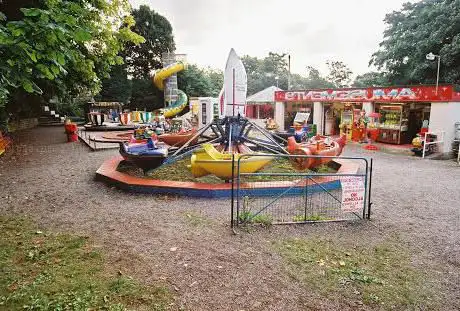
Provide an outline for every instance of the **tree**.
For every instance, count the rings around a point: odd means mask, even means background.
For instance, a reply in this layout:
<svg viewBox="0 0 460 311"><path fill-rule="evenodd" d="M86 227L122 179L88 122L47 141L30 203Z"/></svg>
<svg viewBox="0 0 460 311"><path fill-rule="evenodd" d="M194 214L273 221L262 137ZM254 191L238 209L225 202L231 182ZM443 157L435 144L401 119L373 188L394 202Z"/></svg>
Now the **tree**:
<svg viewBox="0 0 460 311"><path fill-rule="evenodd" d="M333 83L329 81L320 74L319 70L311 66L307 66L307 70L308 74L305 83L305 88L307 89L322 88L333 88L335 87L334 83Z"/></svg>
<svg viewBox="0 0 460 311"><path fill-rule="evenodd" d="M178 84L179 88L185 92L189 97L208 96L212 96L217 97L223 85L223 72L219 70L215 70L210 68L202 69L194 64L190 64L187 69L183 71L178 73Z"/></svg>
<svg viewBox="0 0 460 311"><path fill-rule="evenodd" d="M460 2L449 0L425 0L415 3L405 3L400 11L394 11L386 16L384 20L387 25L383 40L380 44L380 49L372 55L370 63L388 72L388 79L394 84L435 83L437 72L437 63L426 60L425 55L431 52L440 56L441 63L440 70L440 82L460 84Z"/></svg>
<svg viewBox="0 0 460 311"><path fill-rule="evenodd" d="M291 74L291 89L297 90L302 89L307 89L330 88L334 88L335 86L320 75L318 71L314 67L310 67L309 73L307 77L302 76L298 74Z"/></svg>
<svg viewBox="0 0 460 311"><path fill-rule="evenodd" d="M131 75L137 79L142 78L150 78L154 70L162 67L161 57L163 53L175 51L175 44L171 24L166 18L152 10L146 5L141 5L138 9L134 9L132 13L136 23L132 30L141 35L145 38L145 42L138 44L128 44L127 48L123 51L123 56L128 66L128 70Z"/></svg>
<svg viewBox="0 0 460 311"><path fill-rule="evenodd" d="M390 85L384 73L378 72L370 72L359 75L355 78L355 79L352 86L355 87L369 87L386 86Z"/></svg>
<svg viewBox="0 0 460 311"><path fill-rule="evenodd" d="M128 79L128 75L126 67L126 63L122 65L116 65L111 68L110 77L103 80L101 92L95 97L96 100L105 101L111 101L127 103L131 97L132 91L132 80Z"/></svg>
<svg viewBox="0 0 460 311"><path fill-rule="evenodd" d="M328 81L332 82L335 86L340 88L347 87L350 85L352 72L342 61L334 61L328 60L326 63L328 67L329 71L327 78Z"/></svg>
<svg viewBox="0 0 460 311"><path fill-rule="evenodd" d="M253 94L273 85L277 85L281 88L287 90L288 88L288 77L289 73L287 59L287 54L279 54L270 52L268 56L262 59L256 57L252 57L247 55L242 57L242 61L246 69L248 76L248 94ZM317 69L311 66L307 66L307 77L297 74L291 74L290 79L290 89L296 89L330 88L335 87L335 84L322 77Z"/></svg>
<svg viewBox="0 0 460 311"><path fill-rule="evenodd" d="M14 98L14 93L23 92L39 94L48 98L57 95L77 94L86 92L95 93L100 89L101 79L108 74L111 66L122 63L123 59L118 54L128 42L136 44L143 41L142 37L131 31L134 21L129 13L130 6L127 0L110 1L106 0L94 0L65 1L49 0L40 1L38 7L29 7L37 4L35 0L27 1L22 0L8 5L28 4L29 8L12 9L7 12L17 20L7 20L8 16L0 12L0 74L0 95L3 105L7 101L7 97Z"/></svg>
<svg viewBox="0 0 460 311"><path fill-rule="evenodd" d="M145 38L145 42L137 45L131 43L127 44L126 49L120 54L126 63L111 73L110 77L104 81L102 90L100 95L100 99L121 101L125 102L131 97L131 101L128 107L142 109L158 109L163 107L163 93L153 86L151 79L154 70L162 68L162 54L169 51L173 52L175 47L174 39L171 25L167 19L145 5L141 5L139 9L135 9L132 13L135 21L134 31L140 34ZM133 80L128 80L128 76L132 76Z"/></svg>
<svg viewBox="0 0 460 311"><path fill-rule="evenodd" d="M288 71L287 54L280 54L269 52L268 56L262 59L256 57L252 57L247 55L242 57L242 61L246 69L248 77L248 94L253 94L262 90L270 86L277 85L283 89L288 89Z"/></svg>
<svg viewBox="0 0 460 311"><path fill-rule="evenodd" d="M224 81L224 75L222 70L216 69L214 69L209 67L204 70L206 76L209 81L210 85L209 96L216 97L219 95L221 89L222 89Z"/></svg>
<svg viewBox="0 0 460 311"><path fill-rule="evenodd" d="M126 107L132 109L137 109L141 110L145 109L148 111L153 111L164 107L164 93L155 87L150 79L143 78L139 79L132 79L132 91L130 103Z"/></svg>

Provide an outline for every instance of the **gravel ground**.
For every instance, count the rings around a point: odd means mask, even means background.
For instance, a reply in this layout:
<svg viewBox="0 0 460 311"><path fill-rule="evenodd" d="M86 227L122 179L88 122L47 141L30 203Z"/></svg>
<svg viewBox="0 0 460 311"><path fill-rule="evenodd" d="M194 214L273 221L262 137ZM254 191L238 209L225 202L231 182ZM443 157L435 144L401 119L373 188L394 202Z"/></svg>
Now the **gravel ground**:
<svg viewBox="0 0 460 311"><path fill-rule="evenodd" d="M319 235L333 239L344 236L353 241L370 244L396 233L412 251L414 263L432 273L448 302L445 310L460 310L460 168L454 162L426 160L405 156L364 151L355 146L346 148L346 155L374 157L373 204L372 220L356 223L324 224L300 226L277 226L248 233L244 232L234 235L229 227L229 201L170 197L126 193L94 181L95 171L106 158L118 154L116 150L91 152L81 143L66 143L62 128L38 128L34 130L19 133L13 150L0 159L0 209L3 214L19 213L29 215L49 229L87 235L107 251L110 263L124 273L148 283L160 281L167 282L177 296L176 305L188 310L352 310L358 307L350 302L324 299L295 281L283 269L280 257L272 251L271 242L282 237L300 237Z"/></svg>

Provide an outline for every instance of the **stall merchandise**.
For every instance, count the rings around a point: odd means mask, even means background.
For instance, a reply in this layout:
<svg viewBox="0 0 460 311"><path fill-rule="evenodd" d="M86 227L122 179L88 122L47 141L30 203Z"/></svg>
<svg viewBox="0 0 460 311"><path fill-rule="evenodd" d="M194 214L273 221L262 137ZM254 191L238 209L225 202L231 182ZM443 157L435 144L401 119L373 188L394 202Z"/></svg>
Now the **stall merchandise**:
<svg viewBox="0 0 460 311"><path fill-rule="evenodd" d="M393 105L391 106L382 106L380 109L380 114L379 135L377 141L380 142L394 144L403 144L408 142L408 120L409 110L406 105Z"/></svg>

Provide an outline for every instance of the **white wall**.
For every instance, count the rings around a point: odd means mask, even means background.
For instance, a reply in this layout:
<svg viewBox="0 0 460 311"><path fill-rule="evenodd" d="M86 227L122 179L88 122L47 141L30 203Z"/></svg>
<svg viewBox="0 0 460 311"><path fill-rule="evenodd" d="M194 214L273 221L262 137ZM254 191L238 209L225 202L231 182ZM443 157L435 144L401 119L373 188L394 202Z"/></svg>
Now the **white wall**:
<svg viewBox="0 0 460 311"><path fill-rule="evenodd" d="M285 110L285 106L283 102L275 102L275 108L274 117L275 121L279 127L280 132L281 131L284 131L284 122Z"/></svg>
<svg viewBox="0 0 460 311"><path fill-rule="evenodd" d="M445 131L443 151L445 153L450 152L455 135L455 130L454 125L456 122L460 122L460 102L437 102L431 104L431 108L429 124L429 131Z"/></svg>
<svg viewBox="0 0 460 311"><path fill-rule="evenodd" d="M365 111L367 115L373 112L374 112L374 103L372 102L363 102L363 106L362 106L364 111Z"/></svg>
<svg viewBox="0 0 460 311"><path fill-rule="evenodd" d="M208 97L199 97L195 100L197 100L199 109L198 110L198 117L199 123L198 127L201 127L212 122L214 117L214 105L217 101L217 99L216 98ZM206 106L206 113L205 120L203 120L203 106Z"/></svg>
<svg viewBox="0 0 460 311"><path fill-rule="evenodd" d="M323 119L324 111L322 102L314 102L313 105L313 124L316 124L317 128L317 132L318 134L322 134L323 132Z"/></svg>

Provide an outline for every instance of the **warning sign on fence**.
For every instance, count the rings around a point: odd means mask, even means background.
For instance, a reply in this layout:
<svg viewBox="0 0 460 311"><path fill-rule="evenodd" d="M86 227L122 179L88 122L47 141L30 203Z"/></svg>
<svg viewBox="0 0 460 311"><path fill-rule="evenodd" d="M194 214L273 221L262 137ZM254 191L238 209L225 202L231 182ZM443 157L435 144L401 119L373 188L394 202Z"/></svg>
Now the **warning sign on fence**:
<svg viewBox="0 0 460 311"><path fill-rule="evenodd" d="M364 182L364 177L356 176L344 177L346 178L341 179L342 196L341 207L342 212L358 212L363 210L364 204L365 189Z"/></svg>

